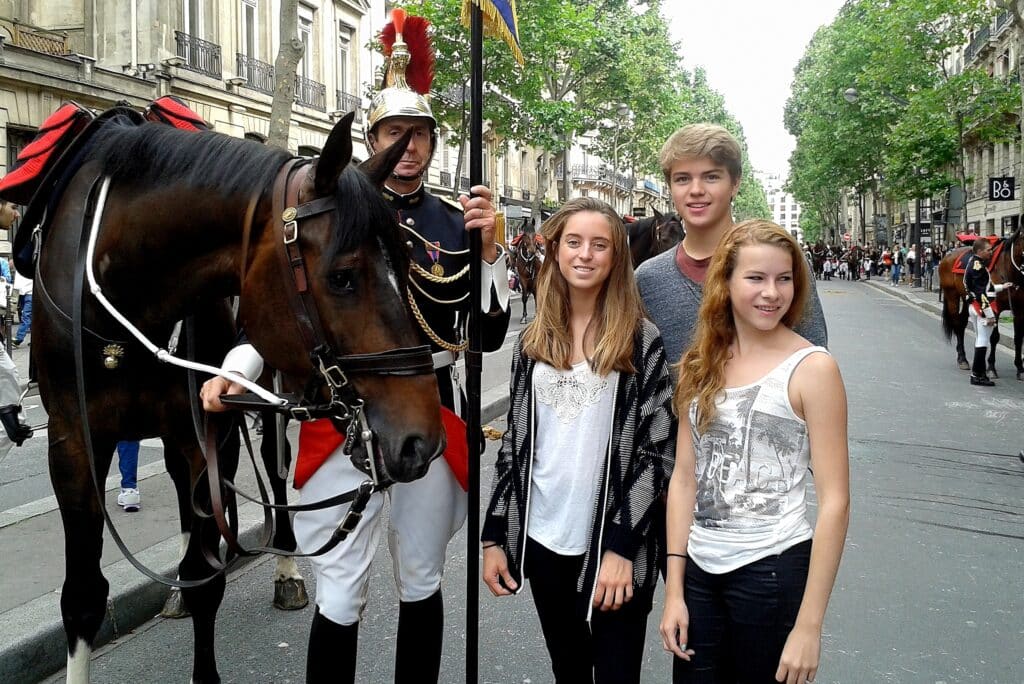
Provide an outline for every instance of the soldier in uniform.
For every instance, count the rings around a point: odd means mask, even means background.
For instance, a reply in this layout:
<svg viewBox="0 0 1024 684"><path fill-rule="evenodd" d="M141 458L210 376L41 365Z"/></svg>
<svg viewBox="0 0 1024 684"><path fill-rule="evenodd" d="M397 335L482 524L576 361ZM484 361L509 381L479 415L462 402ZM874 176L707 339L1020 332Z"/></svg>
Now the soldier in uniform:
<svg viewBox="0 0 1024 684"><path fill-rule="evenodd" d="M995 384L986 374L986 356L993 328L998 324L998 308L994 297L1003 290L1013 287L1012 283L992 284L987 264L993 250L991 244L987 239L976 239L972 246L972 253L966 265L964 280L966 295L969 305L969 317L974 326L976 333L974 356L970 381L971 385L991 386Z"/></svg>
<svg viewBox="0 0 1024 684"><path fill-rule="evenodd" d="M386 85L371 100L366 123L366 142L374 153L386 148L412 130L406 152L383 189L412 250L408 302L426 341L432 346L441 402L449 412L444 418L445 424L461 412L462 396L454 363L465 346L465 328L470 302L468 230L480 230L483 257L481 291L483 351L496 350L503 343L509 322L507 273L503 247L495 243L495 216L488 187L472 187L473 197L454 202L429 193L423 183L437 142L437 124L425 94L429 92L429 80L406 81L406 65L433 58L428 54L408 54L409 46L430 48L424 19L409 16L403 29L390 23L382 36L390 57ZM466 467L438 458L420 481L391 485L389 539L399 600L395 682L435 683L439 676L444 616L440 586L448 542L464 522L467 512ZM382 531L385 493L375 493L368 504L361 521L345 541L326 554L311 559L316 575L316 603L307 656L307 682L355 682L358 626L367 599L370 568ZM328 420L302 424L294 482L303 502L315 502L354 488L366 478L341 451L340 438ZM346 511L341 507L299 512L293 518L299 549L312 552L328 540ZM224 368L254 379L262 371L249 344L234 348L224 363ZM242 389L216 377L203 387L204 408L218 410L220 393ZM455 435L448 430L449 450Z"/></svg>

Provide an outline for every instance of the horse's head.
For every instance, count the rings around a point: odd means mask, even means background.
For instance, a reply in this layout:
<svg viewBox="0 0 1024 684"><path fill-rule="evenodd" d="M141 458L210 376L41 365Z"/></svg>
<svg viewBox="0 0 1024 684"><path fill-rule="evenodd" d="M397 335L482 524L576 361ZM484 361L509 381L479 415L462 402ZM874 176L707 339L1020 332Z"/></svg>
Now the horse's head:
<svg viewBox="0 0 1024 684"><path fill-rule="evenodd" d="M350 396L365 401L365 413L386 475L397 481L410 481L423 475L431 461L442 453L445 441L440 419L440 401L428 353L411 321L406 304L406 286L409 263L395 216L382 197L379 189L405 151L407 138L368 160L360 168L350 167L352 113L336 124L317 162L294 171L294 178L277 181L272 211L263 213L262 225L255 227L251 263L243 278L241 322L268 364L281 371L300 387L317 377L317 362L303 317L318 319L330 357L336 359ZM389 351L419 347L412 368L396 368L397 356ZM362 442L354 446L354 457L366 457ZM323 386L319 400L329 393L330 386ZM371 355L353 363L353 355ZM305 267L296 269L296 257ZM308 296L298 296L305 286Z"/></svg>
<svg viewBox="0 0 1024 684"><path fill-rule="evenodd" d="M655 209L652 230L652 256L659 254L672 248L683 240L685 234L680 217L675 214L662 214Z"/></svg>

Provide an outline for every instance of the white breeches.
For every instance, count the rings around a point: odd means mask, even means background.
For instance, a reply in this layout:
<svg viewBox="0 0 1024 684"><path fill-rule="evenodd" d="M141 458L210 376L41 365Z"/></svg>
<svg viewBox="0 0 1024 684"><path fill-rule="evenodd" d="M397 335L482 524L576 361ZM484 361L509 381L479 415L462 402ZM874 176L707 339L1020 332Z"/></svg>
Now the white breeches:
<svg viewBox="0 0 1024 684"><path fill-rule="evenodd" d="M424 477L414 482L394 484L387 492L390 502L389 546L393 560L395 581L401 601L418 601L429 597L440 588L448 542L464 523L467 513L467 495L458 484L444 458L437 458ZM349 625L359 621L367 599L370 568L380 540L385 493L375 493L370 499L361 520L348 538L326 554L311 559L316 576L316 603L323 615L336 624ZM368 477L355 468L339 447L305 484L300 492L301 503L309 503L325 499L355 487ZM306 553L314 551L327 541L348 510L348 504L322 510L296 513L292 522L299 549Z"/></svg>
<svg viewBox="0 0 1024 684"><path fill-rule="evenodd" d="M994 325L986 324L986 320L990 321L993 319L987 319L983 316L979 315L973 306L969 306L969 313L970 321L974 328L976 333L975 348L984 347L989 347L991 336Z"/></svg>

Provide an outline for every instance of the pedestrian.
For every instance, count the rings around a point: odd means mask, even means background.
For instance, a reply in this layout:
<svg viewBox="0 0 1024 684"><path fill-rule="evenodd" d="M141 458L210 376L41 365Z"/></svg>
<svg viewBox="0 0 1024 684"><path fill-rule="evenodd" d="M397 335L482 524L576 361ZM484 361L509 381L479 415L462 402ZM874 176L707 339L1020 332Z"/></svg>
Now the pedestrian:
<svg viewBox="0 0 1024 684"><path fill-rule="evenodd" d="M845 541L849 511L849 488L846 396L839 369L825 348L813 345L794 331L809 290L809 277L790 234L769 221L753 220L740 223L728 232L710 263L694 342L681 360L673 405L679 420L676 459L668 493L666 595L661 627L664 648L674 654L673 682L786 682L800 684L814 681L819 667L821 628ZM806 518L805 490L811 466L817 498L817 523L813 530Z"/></svg>
<svg viewBox="0 0 1024 684"><path fill-rule="evenodd" d="M21 401L22 388L17 368L7 352L6 346L0 343L0 422L4 429L0 434L0 462L6 457L13 446L21 446L24 441L32 436L32 429L19 417L22 410ZM11 203L0 201L0 228L9 230L20 215ZM2 267L4 288L2 292L6 298L7 293L6 286L11 282L9 265L5 272ZM6 258L0 257L0 267L7 262ZM8 299L5 298L3 304L6 309Z"/></svg>
<svg viewBox="0 0 1024 684"><path fill-rule="evenodd" d="M830 256L825 259L823 266L824 280L830 281L835 267L833 260Z"/></svg>
<svg viewBox="0 0 1024 684"><path fill-rule="evenodd" d="M699 123L684 126L671 135L661 149L659 163L671 192L676 211L686 226L686 236L679 245L643 263L637 271L637 283L649 315L660 331L669 363L673 365L679 360L692 337L702 296L702 286L711 258L721 238L733 224L731 204L740 186L743 163L741 147L735 137L724 128L714 124ZM812 287L805 312L797 331L816 345L827 346L827 329L816 289Z"/></svg>
<svg viewBox="0 0 1024 684"><path fill-rule="evenodd" d="M915 268L917 261L917 253L918 249L916 244L913 244L906 252L905 260L907 276L908 280L912 281L916 272Z"/></svg>
<svg viewBox="0 0 1024 684"><path fill-rule="evenodd" d="M977 239L972 244L972 253L968 259L964 276L964 283L968 308L969 318L975 329L976 337L970 385L991 386L996 384L986 374L986 358L992 331L998 324L999 312L996 295L1006 289L1016 287L1013 283L992 284L987 265L992 253L991 243L984 239Z"/></svg>
<svg viewBox="0 0 1024 684"><path fill-rule="evenodd" d="M118 505L126 512L136 512L140 510L141 504L141 496L137 481L138 461L140 442L136 440L119 441L116 446L118 458L118 465L121 477L120 490L117 500Z"/></svg>
<svg viewBox="0 0 1024 684"><path fill-rule="evenodd" d="M905 253L901 247L902 246L895 246L892 253L892 265L890 283L895 287L899 285L905 260Z"/></svg>
<svg viewBox="0 0 1024 684"><path fill-rule="evenodd" d="M382 191L411 245L410 308L418 312L423 344L432 344L439 392L447 424L453 424L464 401L455 366L469 311L469 231L479 229L482 246L482 280L486 295L482 301L482 351L494 351L503 344L509 321L508 282L503 250L495 241L495 214L489 187L473 186L474 198L462 197L458 204L429 193L424 183L440 132L427 98L430 82L420 82L420 92L406 85L405 60L397 58L407 42L410 49L424 51L409 55L409 70L422 73L432 51L424 19L409 17L405 25L405 42L395 39L385 87L372 95L366 121L366 139L372 152L378 153L411 132L406 151ZM359 626L369 593L370 570L384 524L385 497L390 501L388 539L393 560L399 601L395 662L395 682L423 684L439 681L445 611L440 587L448 544L467 516L467 495L446 459L436 459L423 478L372 494L359 524L343 542L327 553L310 559L316 576L316 603L307 650L306 681L312 684L355 682ZM302 424L294 481L302 503L317 502L356 486L366 478L343 451L341 438L328 419ZM331 537L347 509L337 506L294 514L294 530L300 551L310 552L320 547ZM232 350L222 367L252 379L259 377L263 362L247 343ZM222 410L219 395L243 390L219 377L206 382L201 392L206 410ZM461 429L447 433L450 448ZM465 473L465 460L455 466ZM386 28L394 38L393 23Z"/></svg>
<svg viewBox="0 0 1024 684"><path fill-rule="evenodd" d="M519 592L528 578L556 683L639 683L646 627L656 585L661 536L652 524L673 458L675 426L671 416L671 380L657 327L646 320L632 270L627 233L613 207L593 198L573 198L544 224L543 233L553 255L540 268L536 319L520 334L513 351L508 424L497 459L491 497L482 533L484 582L496 597Z"/></svg>
<svg viewBox="0 0 1024 684"><path fill-rule="evenodd" d="M32 300L33 280L16 272L15 274L14 287L19 293L19 318L20 322L14 337L13 346L18 347L24 343L26 336L31 332L32 312Z"/></svg>

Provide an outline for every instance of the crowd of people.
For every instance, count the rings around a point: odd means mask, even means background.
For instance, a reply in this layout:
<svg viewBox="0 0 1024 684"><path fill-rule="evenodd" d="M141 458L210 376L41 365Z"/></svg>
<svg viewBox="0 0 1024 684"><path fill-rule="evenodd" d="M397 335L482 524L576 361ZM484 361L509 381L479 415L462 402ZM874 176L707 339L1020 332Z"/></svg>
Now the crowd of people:
<svg viewBox="0 0 1024 684"><path fill-rule="evenodd" d="M822 242L802 244L802 249L804 256L817 278L830 281L833 277L843 280L866 280L876 276L895 287L910 283L916 273L917 259L922 259L920 266L922 276L929 284L942 258L951 250L959 246L954 243L941 242L934 245L925 245L923 252L917 244L898 243L891 246L884 243L868 246L861 244L845 246Z"/></svg>

